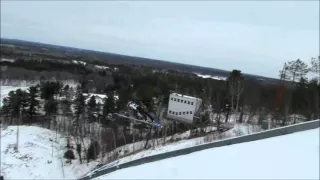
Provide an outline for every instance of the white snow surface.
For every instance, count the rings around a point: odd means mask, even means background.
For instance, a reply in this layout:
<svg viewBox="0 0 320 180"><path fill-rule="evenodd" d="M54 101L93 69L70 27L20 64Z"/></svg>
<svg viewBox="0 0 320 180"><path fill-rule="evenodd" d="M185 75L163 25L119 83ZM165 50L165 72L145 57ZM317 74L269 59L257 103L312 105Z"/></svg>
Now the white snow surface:
<svg viewBox="0 0 320 180"><path fill-rule="evenodd" d="M110 69L110 67L106 66L95 65L96 68L103 69Z"/></svg>
<svg viewBox="0 0 320 180"><path fill-rule="evenodd" d="M85 102L87 103L89 102L91 97L94 96L96 97L96 103L104 104L102 103L104 103L104 99L109 97L106 96L108 95L103 94L89 93L90 94L86 93L83 93L83 94L86 98ZM114 94L114 99L117 100L119 99L119 96L115 95Z"/></svg>
<svg viewBox="0 0 320 180"><path fill-rule="evenodd" d="M197 73L193 73L195 74L199 77L204 78L209 78L217 80L224 80L224 82L227 78L226 77L218 76L204 75Z"/></svg>
<svg viewBox="0 0 320 180"><path fill-rule="evenodd" d="M73 60L72 62L76 64L80 64L84 65L88 64L86 62L82 61Z"/></svg>
<svg viewBox="0 0 320 180"><path fill-rule="evenodd" d="M186 155L145 164L134 167L118 170L112 173L95 178L95 180L104 179L319 179L319 134L320 128L315 129L282 136L262 140L205 150Z"/></svg>
<svg viewBox="0 0 320 180"><path fill-rule="evenodd" d="M1 175L3 175L5 179L76 179L89 171L96 166L99 162L92 162L87 164L85 159L83 164L80 164L78 157L74 150L76 159L72 161L72 164L65 164L66 160L63 156L67 149L66 146L66 137L58 133L57 137L54 131L34 126L19 126L19 152L15 152L14 147L16 143L16 138L17 126L8 126L7 128L1 127ZM52 149L52 144L53 146L53 152Z"/></svg>

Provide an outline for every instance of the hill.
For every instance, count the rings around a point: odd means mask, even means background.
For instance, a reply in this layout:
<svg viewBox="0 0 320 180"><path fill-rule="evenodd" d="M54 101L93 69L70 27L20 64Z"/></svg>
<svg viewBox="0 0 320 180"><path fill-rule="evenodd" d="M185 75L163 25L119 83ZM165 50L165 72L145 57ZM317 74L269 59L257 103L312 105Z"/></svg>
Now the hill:
<svg viewBox="0 0 320 180"><path fill-rule="evenodd" d="M67 59L76 59L81 60L86 59L86 60L90 59L94 61L106 62L110 64L126 64L140 66L145 66L157 69L171 69L178 70L184 72L192 72L199 73L204 75L221 76L226 77L229 73L229 71L212 68L192 65L177 63L166 61L125 55L96 51L69 47L54 45L27 41L12 39L1 38L1 44L6 45L12 45L16 46L25 47L31 52L48 54L59 57L64 57ZM280 80L277 79L265 77L257 75L248 74L244 73L247 78L253 79L261 81L265 81L269 83L276 83Z"/></svg>

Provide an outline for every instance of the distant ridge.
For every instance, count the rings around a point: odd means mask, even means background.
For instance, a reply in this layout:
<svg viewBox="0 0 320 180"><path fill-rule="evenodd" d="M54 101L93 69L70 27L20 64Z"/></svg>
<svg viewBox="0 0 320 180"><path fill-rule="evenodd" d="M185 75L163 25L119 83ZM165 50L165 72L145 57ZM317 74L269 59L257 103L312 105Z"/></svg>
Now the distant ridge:
<svg viewBox="0 0 320 180"><path fill-rule="evenodd" d="M200 73L204 75L212 75L227 76L230 72L230 71L212 68L206 67L173 62L162 60L153 59L120 54L104 52L94 50L90 50L78 48L70 47L59 45L55 45L38 42L34 42L25 40L13 39L4 38L0 38L2 44L8 44L22 46L27 46L32 49L33 48L37 49L42 48L50 49L52 51L59 52L67 55L74 56L81 56L94 57L96 60L113 64L122 64L141 65L153 67L155 68L174 69L182 71L195 72ZM267 81L271 83L277 83L280 79L265 77L258 75L243 73L246 78L250 78L263 80Z"/></svg>

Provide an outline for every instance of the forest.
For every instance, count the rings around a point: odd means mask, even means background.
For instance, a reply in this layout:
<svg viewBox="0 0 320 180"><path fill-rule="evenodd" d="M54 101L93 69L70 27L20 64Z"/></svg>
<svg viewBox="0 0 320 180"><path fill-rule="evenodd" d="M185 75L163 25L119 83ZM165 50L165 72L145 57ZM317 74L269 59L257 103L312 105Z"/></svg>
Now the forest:
<svg viewBox="0 0 320 180"><path fill-rule="evenodd" d="M109 69L99 69L86 65L45 61L36 61L19 59L13 62L1 62L1 66L7 67L3 77L10 79L19 78L41 79L40 83L30 87L25 91L20 89L10 92L7 97L3 99L3 105L1 109L1 123L8 125L18 125L36 123L46 128L67 133L70 136L76 137L77 145L76 149L82 163L83 138L89 137L93 140L89 148L85 148L85 156L87 160L96 159L99 153L108 153L122 145L132 142L145 140L150 129L143 127L138 127L136 132L130 131L130 122L118 121L112 113L128 111L126 106L129 100L135 102L159 119L159 110L167 107L169 94L173 92L201 98L203 100L201 116L202 121L214 121L217 126L230 121L230 116L235 114L236 122L241 123L245 122L261 124L263 120L270 118L278 126L283 126L292 123L296 123L296 119L292 121L289 117L293 114L301 115L305 117L304 121L320 118L320 86L319 81L320 75L319 66L320 57L312 58L310 62L305 62L299 59L285 63L283 69L279 70L280 84L270 84L246 79L241 70L233 70L229 75L226 81L200 77L191 73L183 73L173 70L162 71L140 66L118 65L108 65ZM162 129L153 131L153 138L162 138L189 130L194 130L192 136L202 136L197 127L176 123L170 123ZM72 77L77 79L79 83L76 87L61 83L58 79L67 79ZM10 75L10 69L22 69L29 76L13 74ZM98 101L96 96L87 96L89 92L106 95L102 102ZM52 71L51 77L60 76L54 81L48 81L48 76L42 76ZM312 79L308 80L307 75L314 75ZM94 129L92 124L98 124Z"/></svg>

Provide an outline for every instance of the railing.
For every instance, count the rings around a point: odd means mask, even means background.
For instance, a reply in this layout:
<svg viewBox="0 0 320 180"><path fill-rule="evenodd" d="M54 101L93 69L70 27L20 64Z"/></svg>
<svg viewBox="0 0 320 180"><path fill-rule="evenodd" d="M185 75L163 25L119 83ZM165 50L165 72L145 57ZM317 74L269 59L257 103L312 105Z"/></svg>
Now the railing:
<svg viewBox="0 0 320 180"><path fill-rule="evenodd" d="M178 156L185 155L195 152L207 149L224 146L259 140L274 137L288 134L308 130L315 129L320 127L320 120L312 120L314 121L305 122L284 127L276 128L260 132L228 139L213 142L192 147L187 148L150 156L145 157L128 162L121 164L116 165L107 168L103 166L90 176L81 177L79 180L87 180L106 174L113 172L120 169L136 166L142 164L161 160Z"/></svg>

